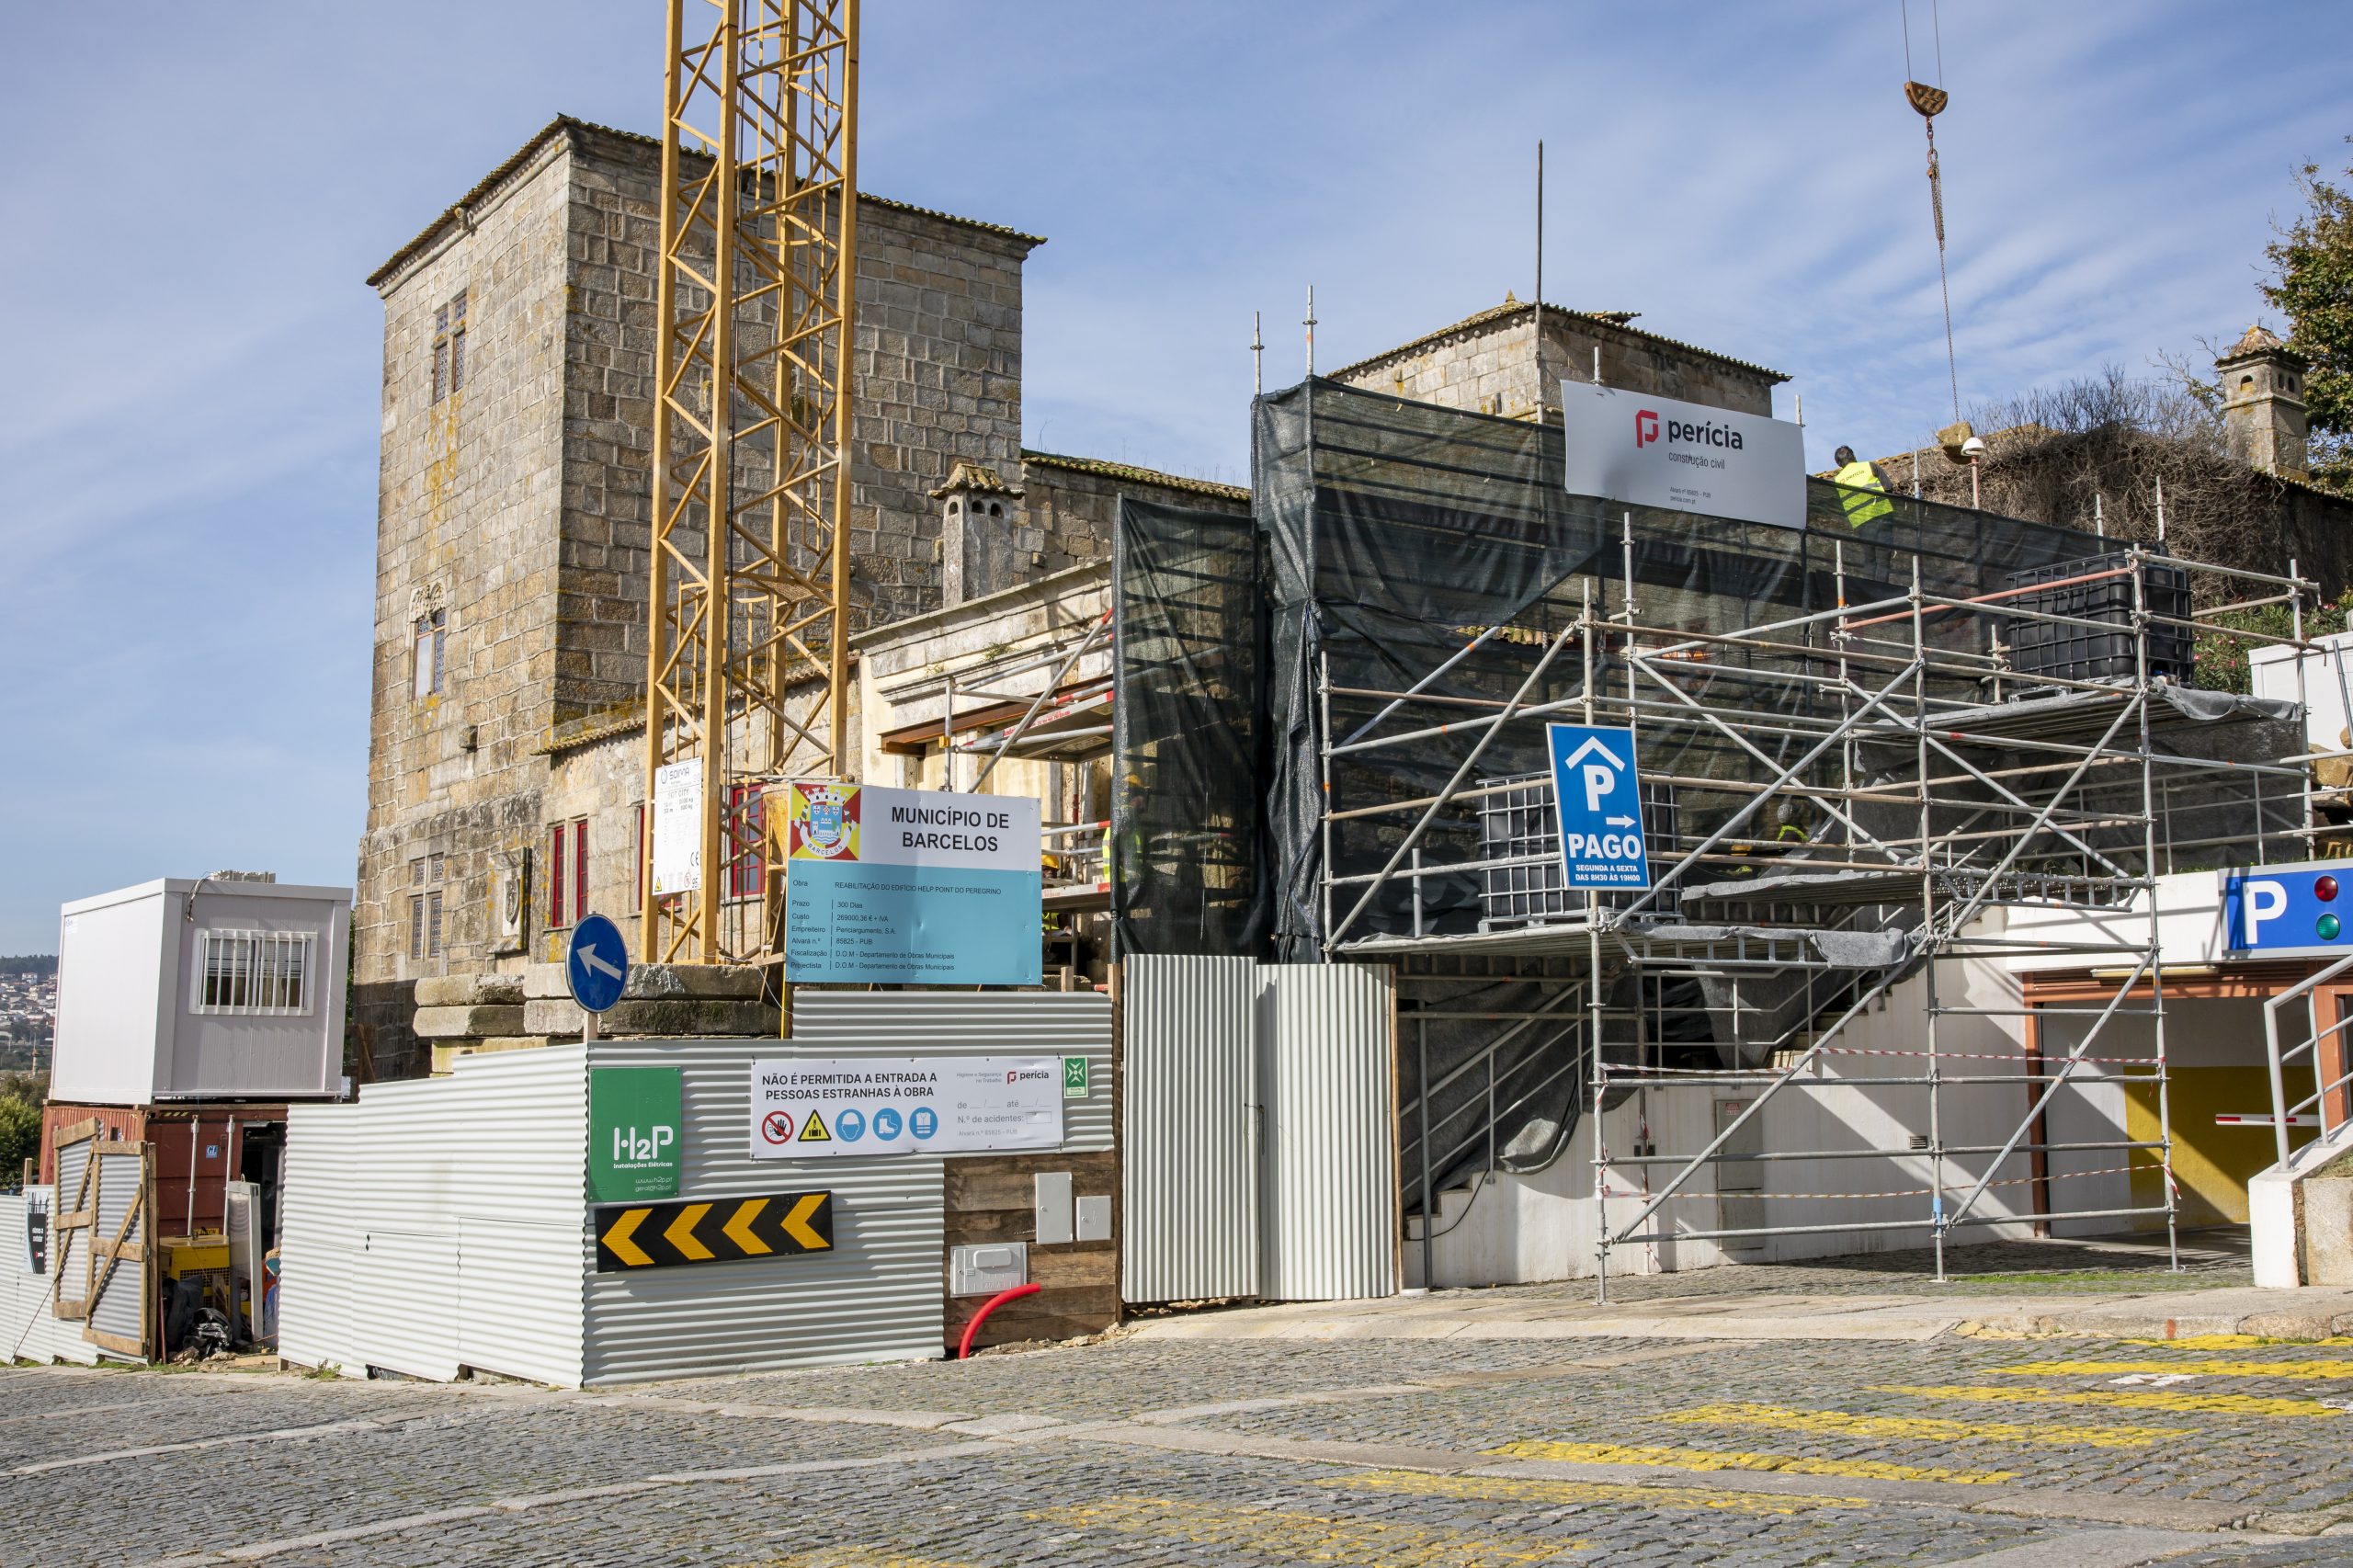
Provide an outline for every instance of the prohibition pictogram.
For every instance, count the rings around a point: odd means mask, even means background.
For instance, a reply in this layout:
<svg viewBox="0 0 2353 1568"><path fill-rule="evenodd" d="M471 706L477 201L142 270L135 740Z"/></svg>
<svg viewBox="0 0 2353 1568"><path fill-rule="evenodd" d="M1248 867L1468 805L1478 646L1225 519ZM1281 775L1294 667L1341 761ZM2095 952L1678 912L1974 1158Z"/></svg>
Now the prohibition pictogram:
<svg viewBox="0 0 2353 1568"><path fill-rule="evenodd" d="M761 1124L762 1136L771 1144L785 1144L792 1140L795 1125L790 1112L779 1110L767 1113Z"/></svg>

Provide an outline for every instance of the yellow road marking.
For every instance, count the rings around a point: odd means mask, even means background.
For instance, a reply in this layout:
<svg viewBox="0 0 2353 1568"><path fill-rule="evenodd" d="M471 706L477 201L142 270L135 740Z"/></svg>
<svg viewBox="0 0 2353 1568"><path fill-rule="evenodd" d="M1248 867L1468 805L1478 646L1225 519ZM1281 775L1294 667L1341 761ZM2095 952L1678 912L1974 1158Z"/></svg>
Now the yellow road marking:
<svg viewBox="0 0 2353 1568"><path fill-rule="evenodd" d="M1465 1499L1533 1503L1554 1506L1597 1503L1623 1503L1643 1507L1711 1509L1754 1514L1790 1515L1824 1507L1869 1508L1870 1500L1847 1497L1718 1491L1697 1487L1658 1486L1528 1478L1438 1475L1414 1471L1377 1471L1316 1483L1319 1486L1356 1488Z"/></svg>
<svg viewBox="0 0 2353 1568"><path fill-rule="evenodd" d="M634 1232L651 1213L651 1210L633 1210L626 1211L608 1230L603 1239L606 1245L626 1264L634 1267L643 1267L652 1265L652 1258L631 1240Z"/></svg>
<svg viewBox="0 0 2353 1568"><path fill-rule="evenodd" d="M1285 1562L1377 1564L1386 1568L1505 1568L1510 1564L1543 1562L1565 1551L1587 1549L1587 1542L1530 1536L1504 1538L1407 1523L1326 1517L1278 1508L1205 1504L1168 1498L1133 1496L1057 1506L1028 1513L1029 1519L1084 1529L1210 1547L1223 1556L1240 1552Z"/></svg>
<svg viewBox="0 0 2353 1568"><path fill-rule="evenodd" d="M2341 1417L2348 1412L2316 1401L2222 1393L2199 1393L2170 1391L2086 1391L1952 1386L1876 1385L1874 1391L1974 1403L2073 1404L2222 1415Z"/></svg>
<svg viewBox="0 0 2353 1568"><path fill-rule="evenodd" d="M810 1250L822 1250L830 1245L821 1234L809 1226L807 1221L825 1201L826 1194L804 1194L779 1223L782 1230Z"/></svg>
<svg viewBox="0 0 2353 1568"><path fill-rule="evenodd" d="M755 1256L769 1254L773 1249L755 1233L751 1227L758 1215L770 1200L767 1199L754 1199L742 1203L722 1231L746 1255Z"/></svg>
<svg viewBox="0 0 2353 1568"><path fill-rule="evenodd" d="M708 1203L689 1204L681 1210L664 1233L665 1238L682 1255L694 1261L707 1260L715 1256L693 1235L693 1229L712 1206Z"/></svg>
<svg viewBox="0 0 2353 1568"><path fill-rule="evenodd" d="M1637 1446L1524 1440L1508 1443L1485 1451L1498 1456L1571 1462L1631 1464L1706 1471L1738 1470L1859 1479L1942 1482L1964 1484L1994 1484L2016 1479L2017 1471L1977 1471L1935 1466L1913 1466L1876 1460L1836 1460L1654 1445Z"/></svg>
<svg viewBox="0 0 2353 1568"><path fill-rule="evenodd" d="M2191 1350L2220 1350L2251 1348L2287 1343L2322 1346L2353 1346L2353 1337L2331 1337L2312 1341L2286 1341L2257 1335L2234 1334L2188 1336L2173 1339L2129 1339L2122 1343L2158 1347Z"/></svg>
<svg viewBox="0 0 2353 1568"><path fill-rule="evenodd" d="M2027 1375L2183 1374L2200 1376L2261 1377L2353 1380L2353 1359L2336 1359L2265 1361L2209 1358L2174 1361L2054 1361L2032 1363L1999 1369L2003 1373Z"/></svg>
<svg viewBox="0 0 2353 1568"><path fill-rule="evenodd" d="M2162 1426L2040 1426L2002 1422L1973 1422L1926 1417L1876 1416L1746 1403L1725 1403L1665 1415L1663 1419L1678 1424L1768 1426L1784 1430L1902 1440L1950 1441L1984 1439L2055 1446L2113 1448L2143 1448L2166 1438L2192 1435L2195 1429Z"/></svg>

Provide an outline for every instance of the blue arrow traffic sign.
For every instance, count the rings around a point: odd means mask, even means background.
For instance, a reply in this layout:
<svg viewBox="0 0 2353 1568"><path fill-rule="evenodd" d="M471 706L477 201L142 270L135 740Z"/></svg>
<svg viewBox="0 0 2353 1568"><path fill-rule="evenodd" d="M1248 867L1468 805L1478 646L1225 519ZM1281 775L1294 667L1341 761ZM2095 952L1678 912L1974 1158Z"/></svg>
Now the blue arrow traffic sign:
<svg viewBox="0 0 2353 1568"><path fill-rule="evenodd" d="M1585 889L1643 889L1652 885L1643 826L1632 729L1554 724L1547 725L1563 856L1564 887Z"/></svg>
<svg viewBox="0 0 2353 1568"><path fill-rule="evenodd" d="M572 994L580 1006L590 1013L602 1014L616 1005L621 996L629 968L625 944L616 924L602 915L590 915L580 919L572 931L567 949L566 970Z"/></svg>

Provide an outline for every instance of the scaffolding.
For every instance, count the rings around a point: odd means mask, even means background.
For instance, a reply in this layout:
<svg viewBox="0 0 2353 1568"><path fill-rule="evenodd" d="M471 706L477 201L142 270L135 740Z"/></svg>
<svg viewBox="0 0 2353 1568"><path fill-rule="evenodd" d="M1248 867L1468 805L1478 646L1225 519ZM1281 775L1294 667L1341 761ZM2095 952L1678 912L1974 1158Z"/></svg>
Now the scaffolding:
<svg viewBox="0 0 2353 1568"><path fill-rule="evenodd" d="M1915 551L1901 592L1850 582L1843 540L1833 544L1833 608L1714 631L1645 618L1636 578L1634 516L1621 512L1615 608L1595 575L1507 696L1473 697L1443 681L1501 630L1491 626L1417 677L1385 688L1336 682L1327 652L1316 680L1322 712L1322 944L1330 959L1480 957L1566 965L1543 1006L1483 1015L1506 1025L1489 1045L1432 1077L1424 1022L1417 1086L1402 1134L1420 1200L1426 1279L1436 1179L1484 1135L1483 1170L1501 1168L1500 1046L1580 1012L1576 1061L1584 1094L1549 1125L1588 1124L1599 1292L1606 1301L1612 1252L1669 1241L1753 1244L1776 1236L1927 1230L1940 1279L1953 1231L2028 1219L1985 1207L1996 1187L2031 1186L2037 1228L2066 1221L2164 1224L2171 1249L2177 1233L2156 877L2181 865L2264 860L2316 832L2302 757L2202 755L2188 737L2247 720L2285 720L2284 706L2184 687L2151 652L2200 633L2305 648L2301 608L2314 587L2298 577L2190 564L2215 603L2152 605L2151 582L2187 564L2135 545L2064 576L1984 593L1938 591ZM1483 778L1479 765L1499 739L1564 721L1631 728L1639 752L1680 759L1638 768L1653 878L1639 893L1563 889L1547 777ZM1825 1091L1901 1098L1891 1116L1919 1120L1904 1145L1766 1151L1753 1135L1768 1102ZM1666 1084L1707 1087L1740 1096L1697 1149L1611 1148L1599 1110ZM1428 794L1343 806L1340 770L1376 753L1427 745L1440 734L1470 743L1442 787ZM1953 966L2018 959L2086 971L2106 983L2103 1000L2066 1008L1981 998L1950 979ZM2049 1132L2053 1102L2090 1067L2154 1102L2154 1136L2064 1139ZM2087 680L2012 667L2019 641L2089 635L2130 642L2130 673ZM1776 1192L1765 1167L1853 1161L1909 1166L1918 1185L1896 1190ZM2047 1058L2033 1032L2015 1053L1959 1049L1958 1020L2071 1020L2072 1041ZM1852 1027L1915 979L1925 1005L1915 1048L1856 1046ZM2004 1135L1954 1136L1956 1096L2018 1096ZM2130 618L2053 611L2052 588L2129 584ZM1350 823L1378 824L1385 857L1376 870L1345 870L1330 835ZM1860 1220L1780 1221L1776 1198L1909 1208ZM1429 888L1482 888L1478 928L1438 932ZM2128 1175L2125 1203L2054 1203L2052 1187L2075 1176ZM2294 607L2287 638L2231 627L2230 614L2273 603ZM1474 812L1481 821L1475 858L1426 852ZM1677 1223L1673 1204L1698 1197L1719 1202L1725 1221L1706 1229ZM1558 1066L1507 1091L1524 1107L1561 1093ZM2104 1044L2125 1018L2145 1019L2147 1051ZM2154 1166L2155 1201L2131 1199L2128 1173ZM1841 1073L1865 1056L1903 1058L1896 1072ZM2090 1158L2092 1168L2054 1174L2052 1155ZM1545 676L1574 660L1576 677L1562 691ZM1693 1039L1712 1044L1718 1061L1694 1065ZM1341 703L1372 714L1341 732Z"/></svg>

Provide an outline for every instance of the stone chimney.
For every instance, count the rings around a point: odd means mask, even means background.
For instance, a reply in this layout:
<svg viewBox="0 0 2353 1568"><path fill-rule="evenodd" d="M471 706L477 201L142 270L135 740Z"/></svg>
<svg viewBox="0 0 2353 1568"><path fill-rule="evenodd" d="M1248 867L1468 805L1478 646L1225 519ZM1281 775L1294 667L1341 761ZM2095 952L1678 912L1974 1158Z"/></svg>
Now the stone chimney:
<svg viewBox="0 0 2353 1568"><path fill-rule="evenodd" d="M2223 414L2226 437L2234 454L2258 470L2300 481L2308 477L2307 414L2302 387L2309 361L2260 325L2254 325L2215 363L2224 394Z"/></svg>
<svg viewBox="0 0 2353 1568"><path fill-rule="evenodd" d="M1013 562L1015 530L1019 522L1022 487L1006 483L987 465L958 461L944 484L929 494L944 503L941 535L943 602L949 607L1010 586L1015 579Z"/></svg>

